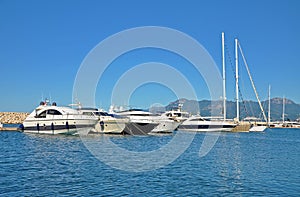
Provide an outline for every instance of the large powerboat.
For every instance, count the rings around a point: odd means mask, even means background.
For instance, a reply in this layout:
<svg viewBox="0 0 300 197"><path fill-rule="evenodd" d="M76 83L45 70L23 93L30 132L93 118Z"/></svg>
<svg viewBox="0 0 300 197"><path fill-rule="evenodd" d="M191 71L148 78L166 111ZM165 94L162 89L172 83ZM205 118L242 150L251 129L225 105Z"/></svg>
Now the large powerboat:
<svg viewBox="0 0 300 197"><path fill-rule="evenodd" d="M23 123L20 127L26 133L52 134L73 134L77 133L80 129L90 129L94 128L99 119L99 118L93 115L85 115L81 113L77 110L69 107L56 106L56 102L51 105L47 102L41 102L39 106L25 119Z"/></svg>
<svg viewBox="0 0 300 197"><path fill-rule="evenodd" d="M98 134L96 133L105 134L122 134L126 124L129 120L128 118L124 118L112 115L113 114L108 114L107 112L93 108L79 108L78 111L85 115L94 116L92 115L99 117L99 120L95 126L95 130L93 130L89 133Z"/></svg>
<svg viewBox="0 0 300 197"><path fill-rule="evenodd" d="M179 122L183 122L189 118L190 116L188 112L186 112L175 110L170 110L172 111L167 111L162 114L163 117L166 117L172 120Z"/></svg>
<svg viewBox="0 0 300 197"><path fill-rule="evenodd" d="M130 110L119 111L121 112L116 112L114 113L120 116L127 117L131 120L129 121L124 130L125 133L138 135L161 133L171 133L177 128L180 123L181 122L172 120L165 116L161 115L157 115L150 112L139 109L128 109Z"/></svg>
<svg viewBox="0 0 300 197"><path fill-rule="evenodd" d="M166 116L166 114L163 114L158 116L152 115L150 113L150 117L156 122L159 123L158 126L155 127L151 133L153 134L156 133L173 133L173 131L177 129L177 128L181 123L181 121L173 119L173 118Z"/></svg>
<svg viewBox="0 0 300 197"><path fill-rule="evenodd" d="M192 116L183 122L178 128L178 130L189 131L193 131L197 132L200 131L204 132L215 131L230 131L237 125L232 122L229 122L218 119L220 118L212 117L202 117L198 115L194 116Z"/></svg>
<svg viewBox="0 0 300 197"><path fill-rule="evenodd" d="M114 114L122 117L126 117L130 119L123 130L124 134L137 135L146 135L150 133L159 123L155 122L154 120L149 118L149 114L146 112L142 110L132 109L128 110L118 112L114 112Z"/></svg>
<svg viewBox="0 0 300 197"><path fill-rule="evenodd" d="M190 117L190 114L188 112L182 111L183 104L181 103L179 103L177 109L173 109L168 111L166 111L161 115L175 121L180 122L182 122L186 120Z"/></svg>

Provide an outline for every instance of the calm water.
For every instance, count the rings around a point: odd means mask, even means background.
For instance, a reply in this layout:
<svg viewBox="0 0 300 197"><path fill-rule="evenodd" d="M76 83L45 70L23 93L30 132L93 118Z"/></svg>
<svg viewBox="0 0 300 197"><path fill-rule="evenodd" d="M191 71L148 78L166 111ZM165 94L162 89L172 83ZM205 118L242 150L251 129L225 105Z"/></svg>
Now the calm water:
<svg viewBox="0 0 300 197"><path fill-rule="evenodd" d="M230 133L222 134L213 148L205 157L199 157L199 149L205 135L204 133L197 133L190 147L174 162L162 168L153 171L136 173L114 169L98 160L87 150L79 137L65 136L49 136L31 135L15 132L0 132L1 149L0 154L0 196L89 196L93 195L102 196L204 196L288 196L299 196L300 192L300 130L290 129L275 129L260 133ZM148 150L154 150L172 140L172 135L165 136L133 137L124 137L110 136L111 140L116 144L121 147L143 151Z"/></svg>

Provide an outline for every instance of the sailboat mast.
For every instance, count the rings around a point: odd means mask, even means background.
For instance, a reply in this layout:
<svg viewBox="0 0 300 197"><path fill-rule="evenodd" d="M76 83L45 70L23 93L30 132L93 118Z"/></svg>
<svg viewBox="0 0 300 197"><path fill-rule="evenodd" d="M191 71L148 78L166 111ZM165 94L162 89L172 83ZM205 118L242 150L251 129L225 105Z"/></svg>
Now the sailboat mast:
<svg viewBox="0 0 300 197"><path fill-rule="evenodd" d="M224 122L226 119L226 82L225 67L225 51L224 47L225 43L224 32L222 32L222 59L223 75L223 110Z"/></svg>
<svg viewBox="0 0 300 197"><path fill-rule="evenodd" d="M238 122L239 120L239 85L238 78L239 80L238 65L238 39L235 39L235 57L236 73L236 111L237 109L236 114L236 118Z"/></svg>
<svg viewBox="0 0 300 197"><path fill-rule="evenodd" d="M271 114L271 86L269 85L268 100L268 125L270 128Z"/></svg>
<svg viewBox="0 0 300 197"><path fill-rule="evenodd" d="M283 97L283 106L282 119L283 123L285 123L285 97Z"/></svg>

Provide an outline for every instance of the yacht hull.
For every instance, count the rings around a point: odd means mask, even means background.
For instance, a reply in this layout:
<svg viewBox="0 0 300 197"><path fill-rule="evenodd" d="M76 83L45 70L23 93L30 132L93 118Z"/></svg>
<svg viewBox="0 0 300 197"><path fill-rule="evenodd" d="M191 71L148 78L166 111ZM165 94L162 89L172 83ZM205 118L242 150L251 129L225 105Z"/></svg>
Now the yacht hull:
<svg viewBox="0 0 300 197"><path fill-rule="evenodd" d="M123 130L125 129L126 123L125 121L117 120L107 120L103 121L99 121L95 126L95 129L96 131L92 133L112 134L122 134Z"/></svg>
<svg viewBox="0 0 300 197"><path fill-rule="evenodd" d="M49 134L53 135L58 134L74 134L80 129L85 129L94 128L94 126L96 122L91 120L53 120L49 121L46 120L42 121L24 121L24 122L21 126L22 131L25 133Z"/></svg>
<svg viewBox="0 0 300 197"><path fill-rule="evenodd" d="M158 124L159 125L155 127L151 132L152 133L171 133L182 123L175 121L172 120L168 121L163 121Z"/></svg>
<svg viewBox="0 0 300 197"><path fill-rule="evenodd" d="M229 123L218 121L184 121L178 128L178 130L188 131L203 132L207 132L214 131L212 132L226 131L230 131L237 125Z"/></svg>
<svg viewBox="0 0 300 197"><path fill-rule="evenodd" d="M268 126L255 126L251 127L249 131L254 132L260 132L264 131L267 127Z"/></svg>
<svg viewBox="0 0 300 197"><path fill-rule="evenodd" d="M159 124L155 123L146 123L132 122L128 122L125 127L123 131L123 134L136 135L147 135Z"/></svg>
<svg viewBox="0 0 300 197"><path fill-rule="evenodd" d="M228 126L212 125L180 125L178 128L178 130L186 131L201 132L211 132L226 131L230 131L232 130L234 126Z"/></svg>

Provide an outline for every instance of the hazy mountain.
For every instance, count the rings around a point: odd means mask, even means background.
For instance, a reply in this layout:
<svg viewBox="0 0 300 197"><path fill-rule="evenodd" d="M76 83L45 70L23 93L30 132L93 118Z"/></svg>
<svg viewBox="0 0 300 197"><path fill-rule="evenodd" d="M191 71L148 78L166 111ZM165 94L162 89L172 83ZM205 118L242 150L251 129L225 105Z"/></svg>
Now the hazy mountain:
<svg viewBox="0 0 300 197"><path fill-rule="evenodd" d="M180 99L175 101L168 104L165 108L167 110L175 109L178 107L179 103L183 104L182 109L183 111L187 111L193 114L199 114L199 108L201 116L210 116L213 109L214 115L223 116L223 101L213 101L205 100L199 101L184 99ZM264 119L263 118L258 102L252 101L244 101L240 103L240 119L247 117L252 116ZM286 119L294 120L300 117L300 105L288 99L285 99L285 115ZM271 120L282 120L283 99L281 98L271 98ZM236 115L236 103L233 101L227 101L227 118L234 118ZM261 101L267 117L268 107L268 101Z"/></svg>

